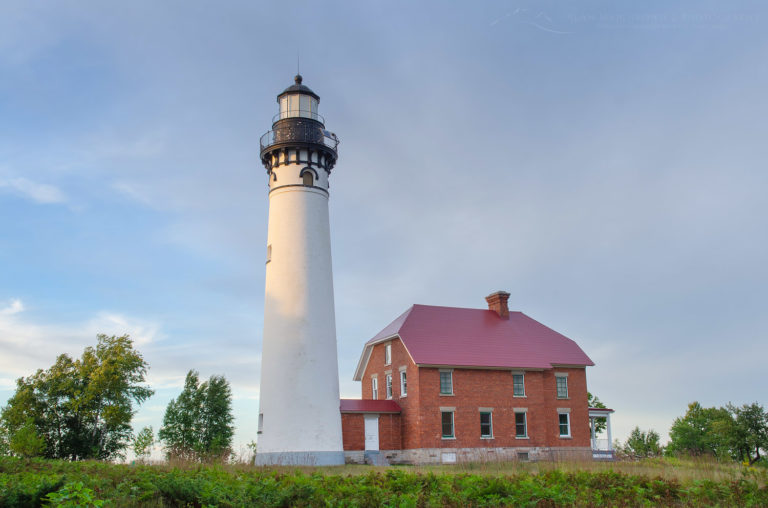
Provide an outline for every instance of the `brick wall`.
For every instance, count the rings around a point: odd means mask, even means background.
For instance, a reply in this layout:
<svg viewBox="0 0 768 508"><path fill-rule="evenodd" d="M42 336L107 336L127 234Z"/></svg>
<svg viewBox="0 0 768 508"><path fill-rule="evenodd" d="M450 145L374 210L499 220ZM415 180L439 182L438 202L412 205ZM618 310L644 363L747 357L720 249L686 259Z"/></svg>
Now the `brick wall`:
<svg viewBox="0 0 768 508"><path fill-rule="evenodd" d="M419 410L419 386L417 369L399 338L391 341L378 344L374 347L362 380L362 399L372 399L371 375L376 374L378 379L379 387L379 399L386 399L386 372L390 370L393 377L393 399L400 405L403 410L400 417L401 433L401 448L413 448L418 446ZM403 397L400 384L400 367L405 367L407 382L407 394ZM392 360L390 365L384 366L385 355L384 350L387 343L391 344L392 350Z"/></svg>
<svg viewBox="0 0 768 508"><path fill-rule="evenodd" d="M364 415L361 413L341 413L342 426L343 448L345 451L360 450L364 450L364 443L365 439L364 432Z"/></svg>
<svg viewBox="0 0 768 508"><path fill-rule="evenodd" d="M482 448L505 447L580 447L589 446L589 433L585 369L572 368L525 372L525 397L513 397L513 378L510 370L453 369L453 395L440 395L439 368L420 368L418 375L421 406L419 410L421 425L417 444L411 448ZM455 439L442 439L441 408L454 408L454 427ZM493 438L480 438L480 408L491 409L493 429ZM526 409L528 439L516 438L515 419L515 409ZM559 435L558 409L570 410L571 437L562 439ZM569 397L565 399L556 399L555 372L568 374Z"/></svg>
<svg viewBox="0 0 768 508"><path fill-rule="evenodd" d="M450 396L439 395L439 368L417 368L400 340L394 339L389 342L392 346L392 363L384 366L384 350L386 342L374 346L362 380L362 399L372 399L371 376L375 373L378 379L378 399L386 399L386 373L391 372L393 383L393 398L403 409L400 419L402 449L437 448L557 447L589 447L590 440L586 388L586 373L584 368L562 368L525 372L525 397L513 397L513 378L510 370L453 369L454 394ZM454 408L455 439L442 439L440 406ZM527 408L528 439L520 439L515 436L515 408ZM480 408L492 408L493 438L480 438ZM570 410L570 438L559 437L558 409ZM555 373L568 374L569 398L557 400ZM399 369L404 366L407 374L407 397L401 395ZM384 448L384 433L380 422L381 450L394 448Z"/></svg>
<svg viewBox="0 0 768 508"><path fill-rule="evenodd" d="M399 414L379 414L379 450L398 450L402 449L401 432L401 418Z"/></svg>

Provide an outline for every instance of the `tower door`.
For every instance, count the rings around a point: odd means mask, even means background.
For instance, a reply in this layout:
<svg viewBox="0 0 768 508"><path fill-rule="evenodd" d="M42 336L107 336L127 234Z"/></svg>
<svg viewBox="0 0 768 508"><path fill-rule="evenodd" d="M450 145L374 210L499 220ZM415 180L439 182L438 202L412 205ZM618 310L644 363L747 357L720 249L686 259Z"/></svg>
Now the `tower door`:
<svg viewBox="0 0 768 508"><path fill-rule="evenodd" d="M379 450L379 414L364 414L364 421L365 443L365 450Z"/></svg>

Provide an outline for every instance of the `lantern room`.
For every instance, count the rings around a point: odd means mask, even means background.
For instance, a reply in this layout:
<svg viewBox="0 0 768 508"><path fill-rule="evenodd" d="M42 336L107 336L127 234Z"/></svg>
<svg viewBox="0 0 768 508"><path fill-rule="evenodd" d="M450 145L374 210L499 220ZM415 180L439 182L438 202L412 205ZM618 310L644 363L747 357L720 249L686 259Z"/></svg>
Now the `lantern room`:
<svg viewBox="0 0 768 508"><path fill-rule="evenodd" d="M302 75L296 75L294 79L296 83L285 89L277 98L280 108L280 114L273 120L276 121L288 118L299 117L312 119L324 123L323 119L318 113L319 96L313 92L310 88L302 84Z"/></svg>

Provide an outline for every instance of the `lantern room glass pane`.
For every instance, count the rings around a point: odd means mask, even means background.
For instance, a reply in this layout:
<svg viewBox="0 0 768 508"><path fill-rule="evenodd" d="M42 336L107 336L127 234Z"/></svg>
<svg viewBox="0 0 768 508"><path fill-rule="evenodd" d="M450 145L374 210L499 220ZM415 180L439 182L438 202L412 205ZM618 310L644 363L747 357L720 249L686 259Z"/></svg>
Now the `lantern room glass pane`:
<svg viewBox="0 0 768 508"><path fill-rule="evenodd" d="M300 116L309 117L310 115L310 97L307 95L300 95Z"/></svg>
<svg viewBox="0 0 768 508"><path fill-rule="evenodd" d="M289 105L288 109L289 111L288 117L294 117L299 115L299 109L300 111L299 102L299 95L288 95Z"/></svg>

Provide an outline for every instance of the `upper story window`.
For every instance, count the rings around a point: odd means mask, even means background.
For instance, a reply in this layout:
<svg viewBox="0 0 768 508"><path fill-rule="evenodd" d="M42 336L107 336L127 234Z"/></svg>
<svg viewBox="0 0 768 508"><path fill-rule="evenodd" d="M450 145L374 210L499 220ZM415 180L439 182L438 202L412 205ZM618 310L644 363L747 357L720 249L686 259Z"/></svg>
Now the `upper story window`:
<svg viewBox="0 0 768 508"><path fill-rule="evenodd" d="M403 397L407 396L407 381L406 372L405 368L401 368L400 373L400 391L401 397Z"/></svg>
<svg viewBox="0 0 768 508"><path fill-rule="evenodd" d="M440 395L453 395L452 370L440 370Z"/></svg>
<svg viewBox="0 0 768 508"><path fill-rule="evenodd" d="M493 437L492 426L492 412L488 411L488 412L482 411L484 412L480 412L480 434L482 438L489 438Z"/></svg>
<svg viewBox="0 0 768 508"><path fill-rule="evenodd" d="M392 375L387 373L386 378L386 397L387 399L391 399L393 394L392 387Z"/></svg>
<svg viewBox="0 0 768 508"><path fill-rule="evenodd" d="M372 397L373 401L378 399L378 388L377 377L373 377L371 378L372 392Z"/></svg>
<svg viewBox="0 0 768 508"><path fill-rule="evenodd" d="M561 398L564 399L568 398L568 379L567 374L556 374L556 384L557 398Z"/></svg>
<svg viewBox="0 0 768 508"><path fill-rule="evenodd" d="M307 171L303 173L302 178L303 185L309 186L313 186L314 184L314 175L309 171Z"/></svg>
<svg viewBox="0 0 768 508"><path fill-rule="evenodd" d="M513 397L525 397L524 375L523 373L513 373Z"/></svg>
<svg viewBox="0 0 768 508"><path fill-rule="evenodd" d="M391 363L391 344L387 344L385 345L384 354L384 361L385 365L390 365Z"/></svg>

